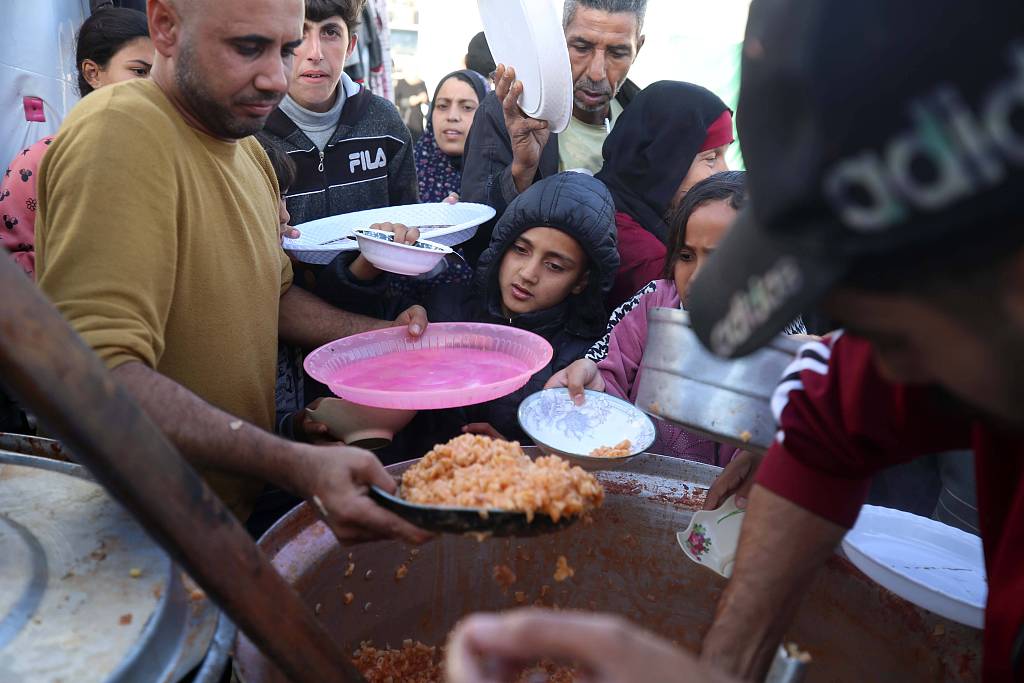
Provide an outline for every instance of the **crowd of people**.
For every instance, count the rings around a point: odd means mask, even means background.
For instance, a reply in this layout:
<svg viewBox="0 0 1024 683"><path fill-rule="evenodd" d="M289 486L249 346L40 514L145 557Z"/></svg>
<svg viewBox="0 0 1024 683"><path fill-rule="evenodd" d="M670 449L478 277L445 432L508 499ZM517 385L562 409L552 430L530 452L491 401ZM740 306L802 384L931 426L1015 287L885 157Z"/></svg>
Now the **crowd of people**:
<svg viewBox="0 0 1024 683"><path fill-rule="evenodd" d="M1020 366L1024 254L1014 187L1021 182L1020 7L1003 0L986 9L985 29L959 30L976 18L965 4L941 0L925 27L911 8L878 1L754 0L745 44L739 127L749 172L728 170L725 152L735 141L733 111L701 85L663 80L640 89L627 75L644 44L645 0L565 0L563 23L574 83L572 118L563 133L523 114L515 65L488 64L479 36L469 48L475 60L436 83L423 132L415 141L397 108L347 75L345 66L359 50L365 0L149 0L146 14L127 8L99 8L80 28L76 58L82 97L59 131L16 156L0 183L0 242L169 438L255 534L298 500L312 500L341 542L394 536L418 544L429 535L371 502L366 487L396 488L383 465L412 457L462 432L525 440L515 416L520 400L542 387L563 386L579 402L585 387L634 401L652 308L685 308L704 344L724 357L750 352L777 333L808 335L802 314L824 312L844 330L808 339L772 401L781 432L763 459L660 422L653 452L726 468L707 498L711 508L735 492L748 510L735 571L699 659L616 617L526 610L468 619L456 632L448 650L451 681L489 681L480 661L553 656L577 660L600 680L724 680L762 676L806 585L854 520L873 480L886 466L959 448L958 464L975 452L989 589L983 673L991 681L1024 675L1024 479ZM553 360L520 391L487 404L419 413L389 448L374 454L337 443L307 412L330 392L303 373L302 358L312 348L355 333L399 325L419 337L430 322L478 321L530 330L552 343ZM355 211L419 202L485 202L498 212L445 266L415 279L382 272L358 253L344 252L324 267L294 262L280 246L297 224ZM908 67L868 74L854 37L871 33L875 50ZM397 242L415 243L417 228L385 223ZM5 429L30 429L4 398Z"/></svg>

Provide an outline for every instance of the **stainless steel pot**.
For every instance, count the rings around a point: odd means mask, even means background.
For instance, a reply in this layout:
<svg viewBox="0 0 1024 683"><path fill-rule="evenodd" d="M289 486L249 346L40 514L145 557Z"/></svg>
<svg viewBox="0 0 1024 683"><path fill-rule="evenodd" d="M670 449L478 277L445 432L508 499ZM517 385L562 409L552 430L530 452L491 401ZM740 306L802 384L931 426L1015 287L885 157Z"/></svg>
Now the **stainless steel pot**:
<svg viewBox="0 0 1024 683"><path fill-rule="evenodd" d="M30 680L103 681L110 683L145 681L173 683L184 678L206 655L217 624L218 613L209 600L181 572L124 509L107 496L82 467L75 464L0 450L0 681ZM55 456L64 454L47 439L4 437L6 445Z"/></svg>
<svg viewBox="0 0 1024 683"><path fill-rule="evenodd" d="M441 646L456 620L471 612L535 604L617 612L696 651L711 622L725 579L685 558L675 542L675 532L686 527L706 488L720 469L668 457L643 454L618 470L595 473L607 490L606 502L591 524L577 524L559 533L527 539L478 540L451 536L440 537L417 550L396 542L378 542L343 548L307 505L298 506L263 536L259 545L338 641L352 651L364 640L398 647L406 637ZM836 555L813 585L788 637L813 656L806 678L812 681L971 681L979 675L980 633L925 612L883 590ZM234 671L244 683L265 683L283 680L245 638L238 639ZM576 574L562 583L553 577L558 556L564 555ZM505 587L494 578L495 568L504 566L516 575L514 582ZM391 474L398 476L410 463L389 466ZM399 580L396 572L404 565L409 573Z"/></svg>
<svg viewBox="0 0 1024 683"><path fill-rule="evenodd" d="M648 312L649 328L646 347L639 372L636 405L653 416L670 421L716 440L752 450L764 450L771 444L777 430L770 406L770 399L786 368L794 359L801 343L784 336L776 337L769 345L746 357L733 360L722 359L705 350L690 327L688 314L684 310L660 308Z"/></svg>

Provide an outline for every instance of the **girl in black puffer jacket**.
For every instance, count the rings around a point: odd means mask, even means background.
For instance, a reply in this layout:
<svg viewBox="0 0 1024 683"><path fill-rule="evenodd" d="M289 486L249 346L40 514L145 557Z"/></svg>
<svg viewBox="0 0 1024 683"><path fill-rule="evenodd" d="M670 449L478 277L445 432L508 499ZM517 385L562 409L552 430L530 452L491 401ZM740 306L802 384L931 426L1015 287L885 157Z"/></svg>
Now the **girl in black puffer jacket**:
<svg viewBox="0 0 1024 683"><path fill-rule="evenodd" d="M325 268L319 279L315 294L345 310L390 320L414 303L425 306L430 322L454 322L467 321L510 325L536 333L549 341L554 349L553 360L516 393L483 404L439 411L421 411L396 443L380 455L386 463L420 456L436 443L444 442L467 429L481 433L498 433L509 439L525 439L516 417L519 404L529 394L540 390L548 378L580 357L604 334L607 318L603 302L613 281L618 265L613 201L604 185L588 175L563 172L535 184L511 203L493 231L489 247L481 255L472 284L437 286L421 301L385 297L387 278L357 254L343 253ZM397 236L405 226L393 226Z"/></svg>

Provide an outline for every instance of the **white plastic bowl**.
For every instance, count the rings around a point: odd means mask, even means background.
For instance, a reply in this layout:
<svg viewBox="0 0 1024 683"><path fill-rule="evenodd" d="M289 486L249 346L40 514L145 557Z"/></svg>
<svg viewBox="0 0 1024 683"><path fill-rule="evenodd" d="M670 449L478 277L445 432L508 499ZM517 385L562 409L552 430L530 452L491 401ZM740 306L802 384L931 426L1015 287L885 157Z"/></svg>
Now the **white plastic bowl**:
<svg viewBox="0 0 1024 683"><path fill-rule="evenodd" d="M394 242L394 233L365 229L354 230L357 243L362 254L369 262L380 270L403 275L414 276L429 272L447 255L453 253L450 247L424 240L411 245Z"/></svg>
<svg viewBox="0 0 1024 683"><path fill-rule="evenodd" d="M285 238L282 246L301 262L322 265L330 263L340 252L356 250L356 241L345 238L353 235L353 230L367 228L377 223L392 222L420 228L420 238L451 247L473 238L479 225L495 217L495 210L487 205L465 202L458 202L454 204L433 203L385 207L332 216L296 225L302 235L296 239Z"/></svg>

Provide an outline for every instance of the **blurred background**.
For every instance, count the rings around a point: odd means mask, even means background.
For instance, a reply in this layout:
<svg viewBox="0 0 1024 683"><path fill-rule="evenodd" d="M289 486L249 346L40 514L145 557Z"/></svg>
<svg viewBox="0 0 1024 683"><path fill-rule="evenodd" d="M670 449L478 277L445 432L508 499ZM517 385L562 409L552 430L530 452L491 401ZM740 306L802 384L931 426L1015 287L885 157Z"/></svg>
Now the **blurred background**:
<svg viewBox="0 0 1024 683"><path fill-rule="evenodd" d="M18 150L57 130L64 115L77 100L73 42L78 25L101 0L0 0L5 19L0 24L0 131L0 157L10 159ZM379 31L360 35L361 50L350 66L350 75L388 99L397 101L414 134L439 77L463 67L469 42L482 28L476 0L368 0L363 26L374 25ZM645 28L646 42L628 76L641 87L663 78L695 82L714 91L735 109L741 44L750 0L648 0ZM42 117L26 120L27 98L37 102ZM729 167L742 168L738 145L731 145ZM142 8L145 0L113 0L115 5ZM384 49L375 58L366 49L372 43ZM546 0L555 4L560 15L563 0Z"/></svg>
<svg viewBox="0 0 1024 683"><path fill-rule="evenodd" d="M739 57L750 0L649 0L644 30L646 42L628 76L641 87L662 79L682 80L700 84L712 90L735 109L739 80ZM462 67L469 40L482 29L476 0L387 0L395 83L405 80L409 84L423 82L428 93L432 93L437 80L449 72ZM742 168L738 145L733 145L730 151L730 168ZM562 0L550 0L561 14Z"/></svg>

